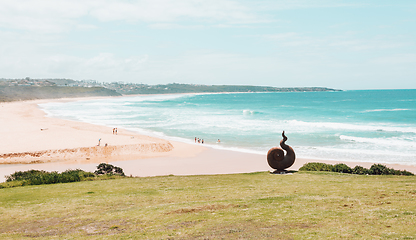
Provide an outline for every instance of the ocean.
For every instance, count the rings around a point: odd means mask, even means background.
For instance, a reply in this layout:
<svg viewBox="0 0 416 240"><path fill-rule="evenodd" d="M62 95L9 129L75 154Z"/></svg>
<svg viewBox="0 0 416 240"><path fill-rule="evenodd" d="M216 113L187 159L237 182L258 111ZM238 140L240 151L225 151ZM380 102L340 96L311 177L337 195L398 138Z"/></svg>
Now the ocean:
<svg viewBox="0 0 416 240"><path fill-rule="evenodd" d="M253 153L264 154L272 147L278 146L281 139L281 134L284 130L288 139L287 144L293 147L298 158L320 159L342 161L382 163L394 163L408 165L416 165L416 90L355 90L353 91L321 92L238 93L180 94L131 96L71 102L53 102L39 105L49 116L126 129L142 134L172 140L195 144L195 137L204 139L204 145L214 148ZM217 143L218 138L221 142Z"/></svg>

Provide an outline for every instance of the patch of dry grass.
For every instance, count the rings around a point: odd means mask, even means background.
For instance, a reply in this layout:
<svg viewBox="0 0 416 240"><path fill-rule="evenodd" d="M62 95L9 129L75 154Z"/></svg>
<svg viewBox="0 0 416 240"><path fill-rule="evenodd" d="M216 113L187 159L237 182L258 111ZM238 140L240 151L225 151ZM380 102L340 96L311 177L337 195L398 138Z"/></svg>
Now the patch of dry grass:
<svg viewBox="0 0 416 240"><path fill-rule="evenodd" d="M36 237L40 239L62 238L107 239L131 238L138 239L269 239L342 238L388 238L411 239L416 238L416 177L398 176L363 176L333 173L301 172L290 175L276 175L265 173L201 176L171 176L122 179L0 189L0 238L20 239L27 237Z"/></svg>

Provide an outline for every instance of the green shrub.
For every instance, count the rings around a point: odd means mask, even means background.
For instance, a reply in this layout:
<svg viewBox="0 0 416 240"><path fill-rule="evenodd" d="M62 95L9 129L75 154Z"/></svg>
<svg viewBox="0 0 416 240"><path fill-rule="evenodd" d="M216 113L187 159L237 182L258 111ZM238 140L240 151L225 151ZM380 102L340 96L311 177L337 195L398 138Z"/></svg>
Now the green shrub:
<svg viewBox="0 0 416 240"><path fill-rule="evenodd" d="M395 171L394 170L389 168L384 165L380 164L374 164L370 167L369 171L371 175L395 175Z"/></svg>
<svg viewBox="0 0 416 240"><path fill-rule="evenodd" d="M352 170L352 174L356 174L363 175L370 174L369 170L368 169L361 166L357 166L359 165L355 166Z"/></svg>
<svg viewBox="0 0 416 240"><path fill-rule="evenodd" d="M78 169L74 170L68 170L62 173L61 175L62 181L71 182L77 181L81 181L87 178L95 177L95 175L94 174L90 172L86 172L82 170Z"/></svg>
<svg viewBox="0 0 416 240"><path fill-rule="evenodd" d="M125 175L122 169L119 167L114 166L110 164L104 163L100 163L97 167L97 169L94 173L97 175L116 175L125 176Z"/></svg>
<svg viewBox="0 0 416 240"><path fill-rule="evenodd" d="M414 174L405 170L402 171L389 168L384 165L380 164L373 164L369 170L365 168L360 166L356 166L352 169L345 164L338 164L334 165L322 163L318 163L314 162L315 163L308 163L302 166L298 171L327 171L344 173L348 173L364 175L364 174L373 175L398 175L413 176Z"/></svg>
<svg viewBox="0 0 416 240"><path fill-rule="evenodd" d="M334 172L345 173L352 173L352 169L348 166L346 164L340 163L341 164L336 164L332 167L332 171Z"/></svg>
<svg viewBox="0 0 416 240"><path fill-rule="evenodd" d="M37 175L46 173L45 171L35 170L28 170L28 171L21 172L23 171L18 171L8 176L6 176L6 182L16 181L21 180L19 181L28 180L32 178Z"/></svg>
<svg viewBox="0 0 416 240"><path fill-rule="evenodd" d="M332 171L333 167L331 164L322 163L314 162L312 163L308 163L302 166L299 170L300 171Z"/></svg>
<svg viewBox="0 0 416 240"><path fill-rule="evenodd" d="M22 181L13 181L9 182L6 182L0 183L0 189L3 188L10 188L15 187L24 186L24 182Z"/></svg>
<svg viewBox="0 0 416 240"><path fill-rule="evenodd" d="M401 170L403 171L400 171L400 175L409 176L413 176L414 174L405 170Z"/></svg>
<svg viewBox="0 0 416 240"><path fill-rule="evenodd" d="M77 168L76 170L67 170L61 173L55 172L49 172L38 170L18 171L6 177L6 182L0 184L0 188L5 188L21 186L30 185L52 184L59 183L63 183L76 182L95 179L97 177L94 173L90 172L86 172ZM105 175L99 178L102 179L107 179L121 177L125 176L123 171L121 168L113 166L109 164L103 163L96 167L98 169L95 173L98 175Z"/></svg>
<svg viewBox="0 0 416 240"><path fill-rule="evenodd" d="M50 184L59 183L78 182L83 180L87 178L96 177L93 173L84 171L79 169L75 170L68 170L64 172L60 173L56 172L49 172L37 170L19 171L12 174L6 177L6 183L15 182L21 182L18 184L22 186L27 185L33 185ZM11 185L6 186L14 186L15 184Z"/></svg>
<svg viewBox="0 0 416 240"><path fill-rule="evenodd" d="M401 171L402 170L395 170L391 168L386 167L385 165L379 164L373 164L370 168L369 172L373 175L401 175L410 176L414 175L414 174L405 170Z"/></svg>
<svg viewBox="0 0 416 240"><path fill-rule="evenodd" d="M63 180L65 179L59 176L61 175L57 172L46 172L42 173L33 175L32 176L31 178L27 180L28 185L32 185L51 184L58 183ZM63 181L66 182L68 181Z"/></svg>

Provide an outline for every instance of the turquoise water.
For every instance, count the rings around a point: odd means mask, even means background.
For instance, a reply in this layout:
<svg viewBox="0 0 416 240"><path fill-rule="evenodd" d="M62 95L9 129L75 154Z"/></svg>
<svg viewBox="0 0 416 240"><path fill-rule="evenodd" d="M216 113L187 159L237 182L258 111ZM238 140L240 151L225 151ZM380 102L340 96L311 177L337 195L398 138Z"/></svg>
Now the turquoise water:
<svg viewBox="0 0 416 240"><path fill-rule="evenodd" d="M154 95L114 98L63 103L54 103L42 104L41 107L51 116L132 130L141 133L194 144L194 137L204 139L206 146L264 154L273 146L277 146L281 138L281 133L284 129L289 139L287 143L293 147L298 157L335 160L409 164L416 165L416 90L362 90L358 91L324 92L204 94ZM222 141L217 145L217 139Z"/></svg>

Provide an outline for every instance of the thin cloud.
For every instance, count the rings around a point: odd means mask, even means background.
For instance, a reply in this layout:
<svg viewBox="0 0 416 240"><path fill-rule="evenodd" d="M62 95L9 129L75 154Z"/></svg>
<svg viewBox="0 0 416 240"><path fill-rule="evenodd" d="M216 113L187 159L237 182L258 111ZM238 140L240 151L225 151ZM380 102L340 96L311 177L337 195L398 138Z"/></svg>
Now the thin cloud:
<svg viewBox="0 0 416 240"><path fill-rule="evenodd" d="M130 1L108 0L92 0L88 1L80 0L62 0L58 1L38 0L2 0L0 3L0 27L11 29L15 29L46 32L64 32L80 26L80 21L85 17L90 17L101 22L122 21L133 24L142 22L152 24L158 23L173 24L186 20L215 24L221 23L230 24L246 24L259 23L267 21L266 19L238 1L224 0L198 1L200 0L179 0L175 1L167 0L144 0Z"/></svg>
<svg viewBox="0 0 416 240"><path fill-rule="evenodd" d="M35 0L36 1L28 0L21 0L17 1L9 0L2 0L0 3L0 27L7 29L25 30L47 32L61 32L66 31L67 26L73 25L77 22L73 20L83 16L85 16L88 12L88 5L84 4L80 1L69 1L65 0L59 1Z"/></svg>

